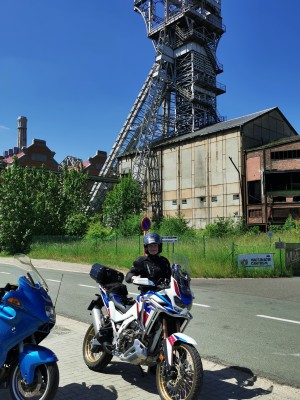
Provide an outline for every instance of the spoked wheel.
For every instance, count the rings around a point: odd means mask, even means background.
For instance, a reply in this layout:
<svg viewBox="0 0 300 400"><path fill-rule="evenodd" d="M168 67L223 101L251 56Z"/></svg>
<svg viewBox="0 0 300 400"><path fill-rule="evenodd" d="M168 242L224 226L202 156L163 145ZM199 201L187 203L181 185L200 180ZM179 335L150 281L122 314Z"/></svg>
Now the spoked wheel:
<svg viewBox="0 0 300 400"><path fill-rule="evenodd" d="M166 361L164 361L157 366L156 379L157 388L161 399L168 400L194 400L198 399L201 391L203 380L203 368L201 358L194 346L184 343L179 343L178 345L174 345L173 350L173 365L169 371L167 369Z"/></svg>
<svg viewBox="0 0 300 400"><path fill-rule="evenodd" d="M113 356L103 350L102 346L94 346L92 342L95 336L95 332L93 324L91 324L88 329L85 335L83 343L83 355L84 361L88 368L94 371L100 372L108 365L111 360Z"/></svg>
<svg viewBox="0 0 300 400"><path fill-rule="evenodd" d="M56 362L51 363L39 365L35 368L34 380L31 384L27 384L22 377L20 370L19 364L17 362L12 368L10 378L9 387L11 398L15 400L51 400L55 397L59 384L59 372L58 367Z"/></svg>

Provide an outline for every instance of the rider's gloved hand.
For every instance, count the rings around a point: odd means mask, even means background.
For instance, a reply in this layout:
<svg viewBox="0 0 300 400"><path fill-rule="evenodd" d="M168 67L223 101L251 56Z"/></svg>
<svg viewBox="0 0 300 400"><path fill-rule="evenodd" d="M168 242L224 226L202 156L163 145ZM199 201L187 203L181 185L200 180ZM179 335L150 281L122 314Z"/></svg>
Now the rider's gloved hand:
<svg viewBox="0 0 300 400"><path fill-rule="evenodd" d="M139 275L137 276L133 276L131 280L133 283L135 279L141 278L141 276Z"/></svg>

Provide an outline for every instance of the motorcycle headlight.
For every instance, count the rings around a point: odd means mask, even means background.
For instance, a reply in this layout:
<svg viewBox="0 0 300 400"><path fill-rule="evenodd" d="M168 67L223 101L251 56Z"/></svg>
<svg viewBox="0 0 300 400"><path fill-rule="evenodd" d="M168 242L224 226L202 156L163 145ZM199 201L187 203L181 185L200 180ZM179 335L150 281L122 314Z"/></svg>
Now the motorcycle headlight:
<svg viewBox="0 0 300 400"><path fill-rule="evenodd" d="M174 297L174 301L176 305L177 306L182 309L183 309L187 308L189 311L192 307L192 301L188 304L184 303L180 298L176 297Z"/></svg>
<svg viewBox="0 0 300 400"><path fill-rule="evenodd" d="M49 319L51 322L55 322L56 318L56 315L55 310L53 306L46 306L45 309L46 314Z"/></svg>

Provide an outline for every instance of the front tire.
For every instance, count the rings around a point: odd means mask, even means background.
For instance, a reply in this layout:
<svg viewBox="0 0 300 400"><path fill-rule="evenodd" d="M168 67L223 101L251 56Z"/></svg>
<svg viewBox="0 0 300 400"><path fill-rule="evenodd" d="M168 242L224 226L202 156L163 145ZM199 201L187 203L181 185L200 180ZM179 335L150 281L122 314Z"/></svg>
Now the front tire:
<svg viewBox="0 0 300 400"><path fill-rule="evenodd" d="M168 400L194 400L198 399L203 383L203 368L201 358L195 347L189 344L183 343L174 344L173 351L173 366L171 367L171 371L168 371L166 361L161 362L157 365L156 380L157 388L161 399Z"/></svg>
<svg viewBox="0 0 300 400"><path fill-rule="evenodd" d="M14 400L26 400L30 399L35 400L51 400L55 397L59 384L59 372L58 367L56 362L51 363L43 364L37 366L35 370L34 376L34 380L31 384L27 384L22 377L19 365L20 364L16 363L12 367L9 382L9 387L11 398Z"/></svg>
<svg viewBox="0 0 300 400"><path fill-rule="evenodd" d="M92 347L91 342L95 335L95 332L93 324L91 324L88 329L85 335L83 342L83 356L85 364L93 371L100 372L109 364L113 356L103 350L103 348L99 346L100 348L98 352L92 352Z"/></svg>

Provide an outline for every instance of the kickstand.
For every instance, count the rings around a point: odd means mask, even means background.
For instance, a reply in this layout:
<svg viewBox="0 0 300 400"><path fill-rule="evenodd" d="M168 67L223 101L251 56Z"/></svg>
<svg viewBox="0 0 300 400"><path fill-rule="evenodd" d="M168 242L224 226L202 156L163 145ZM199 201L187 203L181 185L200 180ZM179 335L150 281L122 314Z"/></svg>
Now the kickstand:
<svg viewBox="0 0 300 400"><path fill-rule="evenodd" d="M142 377L145 377L145 373L141 365L139 365L139 368L141 372Z"/></svg>

